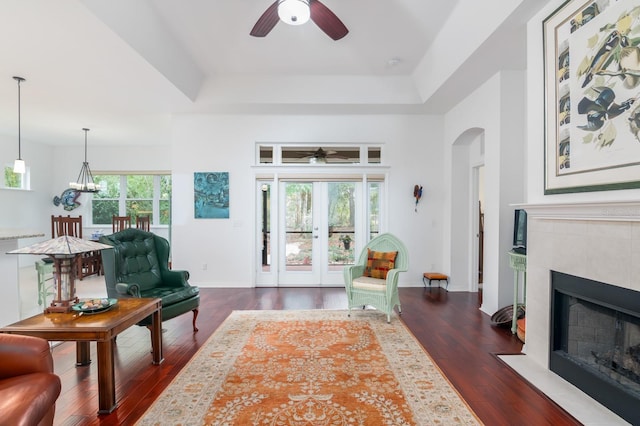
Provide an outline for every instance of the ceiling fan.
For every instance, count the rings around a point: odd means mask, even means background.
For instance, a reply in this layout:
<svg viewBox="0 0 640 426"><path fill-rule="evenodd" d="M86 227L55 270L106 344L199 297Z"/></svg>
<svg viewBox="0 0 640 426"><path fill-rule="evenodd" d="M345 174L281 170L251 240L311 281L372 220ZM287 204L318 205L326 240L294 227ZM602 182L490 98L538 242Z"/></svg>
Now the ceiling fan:
<svg viewBox="0 0 640 426"><path fill-rule="evenodd" d="M354 153L351 149L347 150L341 150L337 151L333 150L326 150L321 147L314 150L304 150L288 149L284 148L282 151L283 160L286 162L307 162L311 164L326 164L328 158L332 163L339 162L343 162L340 160L349 160L353 158Z"/></svg>
<svg viewBox="0 0 640 426"><path fill-rule="evenodd" d="M327 162L327 157L330 155L336 154L336 152L334 151L326 151L321 148L319 148L309 156L308 156L310 164L314 164L318 163L323 164Z"/></svg>
<svg viewBox="0 0 640 426"><path fill-rule="evenodd" d="M348 29L336 15L322 3L318 0L277 0L262 14L249 34L255 37L265 37L274 27L281 20L291 25L302 25L310 19L323 31L334 40L338 40L347 35Z"/></svg>

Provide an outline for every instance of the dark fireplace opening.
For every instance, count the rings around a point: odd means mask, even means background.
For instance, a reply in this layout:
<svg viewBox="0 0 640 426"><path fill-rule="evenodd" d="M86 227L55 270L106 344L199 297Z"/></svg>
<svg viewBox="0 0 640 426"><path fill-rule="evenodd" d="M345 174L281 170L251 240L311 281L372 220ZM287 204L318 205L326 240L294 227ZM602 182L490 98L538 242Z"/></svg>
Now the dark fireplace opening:
<svg viewBox="0 0 640 426"><path fill-rule="evenodd" d="M640 329L640 292L558 272L551 270L551 336L550 369L632 424L640 424Z"/></svg>

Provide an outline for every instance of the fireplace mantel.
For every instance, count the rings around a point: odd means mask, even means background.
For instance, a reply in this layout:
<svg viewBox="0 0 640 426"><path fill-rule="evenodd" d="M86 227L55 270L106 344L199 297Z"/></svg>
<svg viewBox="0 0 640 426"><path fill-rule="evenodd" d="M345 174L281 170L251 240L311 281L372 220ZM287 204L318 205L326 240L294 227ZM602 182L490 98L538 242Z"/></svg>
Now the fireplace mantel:
<svg viewBox="0 0 640 426"><path fill-rule="evenodd" d="M620 424L621 419L594 400L579 405L577 410L573 400L585 394L580 390L568 391L566 382L556 383L560 378L549 370L551 292L551 271L556 271L640 292L640 284L636 277L640 276L640 200L611 201L527 203L516 204L511 207L525 209L527 213L527 302L526 313L527 317L526 344L523 350L526 361L549 373L553 379L549 383L539 382L540 371L533 368L518 371L539 388L580 419L590 420L599 416L590 410L596 410L603 415L602 410L618 418L611 421L603 421L598 424Z"/></svg>
<svg viewBox="0 0 640 426"><path fill-rule="evenodd" d="M640 201L622 201L612 202L597 202L555 203L533 204L521 204L513 205L513 207L525 209L529 218L568 220L592 220L615 221L625 221L640 222Z"/></svg>

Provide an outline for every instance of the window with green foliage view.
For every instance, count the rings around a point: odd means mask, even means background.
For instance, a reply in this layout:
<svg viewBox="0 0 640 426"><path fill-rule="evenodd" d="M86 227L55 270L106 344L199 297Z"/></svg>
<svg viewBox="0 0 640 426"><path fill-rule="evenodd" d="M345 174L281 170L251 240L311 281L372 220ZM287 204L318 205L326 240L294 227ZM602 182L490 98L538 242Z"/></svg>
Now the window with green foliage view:
<svg viewBox="0 0 640 426"><path fill-rule="evenodd" d="M171 175L157 175L129 174L127 175L95 175L93 180L101 186L101 190L94 195L92 202L92 224L97 225L111 225L113 216L130 216L134 227L137 216L150 216L152 226L169 225L170 221Z"/></svg>
<svg viewBox="0 0 640 426"><path fill-rule="evenodd" d="M14 173L12 166L4 166L4 188L28 189L24 187L24 175L18 173Z"/></svg>

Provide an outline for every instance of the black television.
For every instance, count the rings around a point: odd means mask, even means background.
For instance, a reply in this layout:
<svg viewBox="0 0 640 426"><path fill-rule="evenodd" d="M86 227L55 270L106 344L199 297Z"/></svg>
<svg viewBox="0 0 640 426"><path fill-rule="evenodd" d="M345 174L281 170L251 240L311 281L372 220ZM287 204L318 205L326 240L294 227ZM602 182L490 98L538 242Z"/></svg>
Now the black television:
<svg viewBox="0 0 640 426"><path fill-rule="evenodd" d="M527 238L527 215L525 209L516 209L514 213L514 220L513 243L513 251L518 252L516 253L526 254Z"/></svg>

